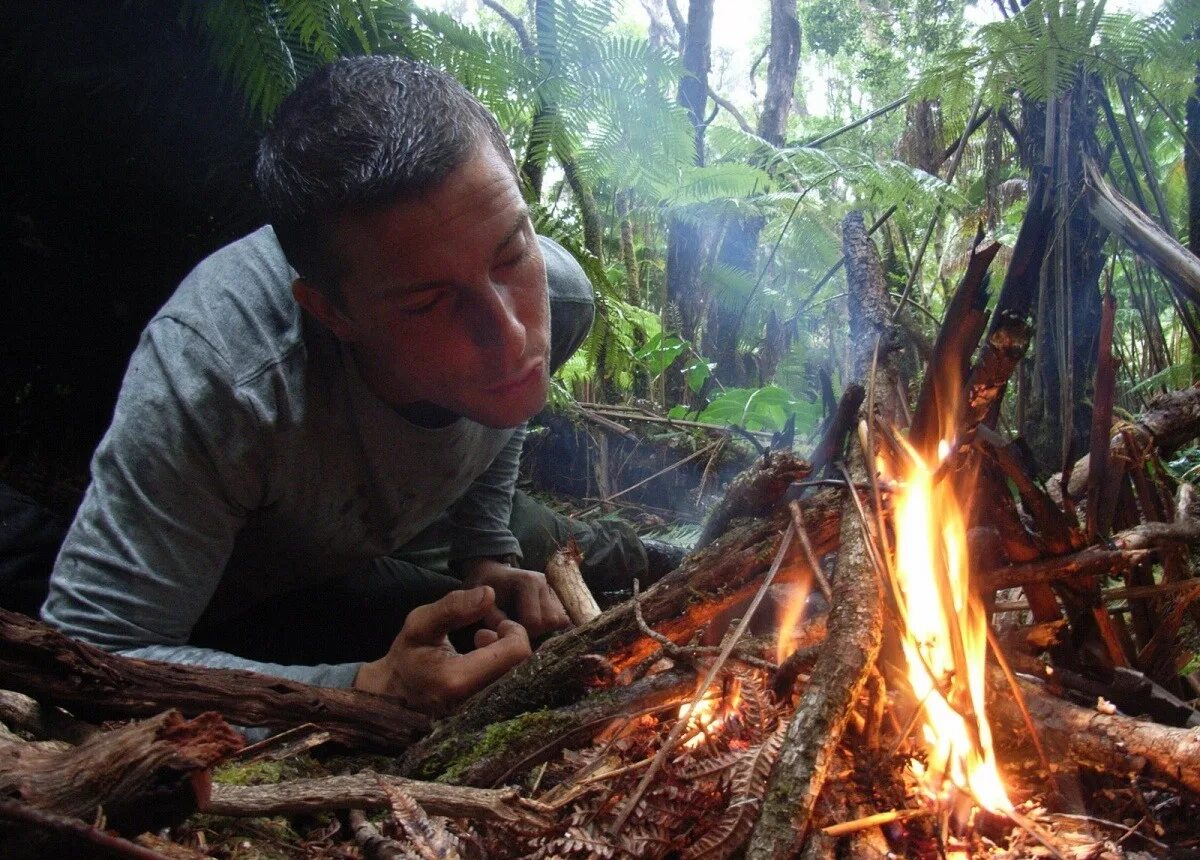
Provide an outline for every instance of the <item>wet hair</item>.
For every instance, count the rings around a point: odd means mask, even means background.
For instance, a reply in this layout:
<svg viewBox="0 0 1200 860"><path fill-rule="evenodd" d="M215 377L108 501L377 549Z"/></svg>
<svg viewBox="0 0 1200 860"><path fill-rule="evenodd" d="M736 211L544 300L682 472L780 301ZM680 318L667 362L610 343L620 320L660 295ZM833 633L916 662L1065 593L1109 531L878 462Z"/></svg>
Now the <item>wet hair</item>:
<svg viewBox="0 0 1200 860"><path fill-rule="evenodd" d="M517 176L506 138L495 119L463 86L447 74L418 62L392 57L362 56L340 59L316 71L285 99L260 143L254 177L276 235L291 265L336 303L341 304L340 280L345 269L333 246L334 225L339 216L379 211L415 199L436 186L474 153L482 142L489 140Z"/></svg>

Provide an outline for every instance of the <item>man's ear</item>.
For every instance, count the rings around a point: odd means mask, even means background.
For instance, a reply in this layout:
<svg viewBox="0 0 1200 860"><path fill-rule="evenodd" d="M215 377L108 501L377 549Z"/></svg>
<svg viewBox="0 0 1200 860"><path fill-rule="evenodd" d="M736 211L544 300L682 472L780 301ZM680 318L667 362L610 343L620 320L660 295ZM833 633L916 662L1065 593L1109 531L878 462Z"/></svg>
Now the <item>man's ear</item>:
<svg viewBox="0 0 1200 860"><path fill-rule="evenodd" d="M357 339L353 324L339 307L322 291L309 281L303 278L298 278L293 282L292 291L295 301L305 310L331 331L339 339L346 342L352 342Z"/></svg>

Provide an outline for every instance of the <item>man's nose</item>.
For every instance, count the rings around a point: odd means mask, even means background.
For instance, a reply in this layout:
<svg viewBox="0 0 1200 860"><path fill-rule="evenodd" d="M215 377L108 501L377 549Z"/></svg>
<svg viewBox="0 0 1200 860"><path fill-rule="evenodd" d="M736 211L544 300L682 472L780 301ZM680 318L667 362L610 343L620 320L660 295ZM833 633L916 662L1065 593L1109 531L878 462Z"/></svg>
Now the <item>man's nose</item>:
<svg viewBox="0 0 1200 860"><path fill-rule="evenodd" d="M527 331L521 312L519 297L510 286L490 281L482 290L476 304L475 318L472 333L476 345L482 351L494 357L502 365L497 369L512 370L525 355Z"/></svg>

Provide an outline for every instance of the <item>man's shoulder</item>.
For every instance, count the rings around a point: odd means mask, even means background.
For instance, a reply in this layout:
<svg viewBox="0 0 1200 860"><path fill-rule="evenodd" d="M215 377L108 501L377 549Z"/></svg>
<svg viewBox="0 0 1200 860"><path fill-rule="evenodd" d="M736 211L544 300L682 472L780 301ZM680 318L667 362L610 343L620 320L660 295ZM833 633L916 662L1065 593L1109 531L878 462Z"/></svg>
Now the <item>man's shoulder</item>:
<svg viewBox="0 0 1200 860"><path fill-rule="evenodd" d="M249 379L284 361L298 350L303 340L303 315L292 297L291 286L295 276L270 226L264 226L212 253L193 269L151 321L150 326L175 324L185 327L208 343L230 367L238 381Z"/></svg>

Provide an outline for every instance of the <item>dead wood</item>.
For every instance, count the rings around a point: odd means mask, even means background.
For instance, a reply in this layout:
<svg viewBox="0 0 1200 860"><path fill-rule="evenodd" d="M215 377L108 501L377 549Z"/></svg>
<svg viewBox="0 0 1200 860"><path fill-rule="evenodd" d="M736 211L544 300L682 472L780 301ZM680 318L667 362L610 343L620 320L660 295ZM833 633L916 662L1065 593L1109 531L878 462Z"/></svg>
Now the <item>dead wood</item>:
<svg viewBox="0 0 1200 860"><path fill-rule="evenodd" d="M41 809L15 800L0 799L0 822L11 822L22 826L18 836L22 844L10 844L0 838L0 846L4 847L10 860L25 857L46 857L51 852L58 856L95 856L124 857L133 860L172 860L171 856L108 833L81 820ZM37 837L50 833L60 838L58 843L48 845ZM89 852L81 855L76 849L82 849ZM4 834L0 823L0 837Z"/></svg>
<svg viewBox="0 0 1200 860"><path fill-rule="evenodd" d="M1093 420L1090 438L1089 463L1093 466L1089 481L1087 515L1087 538L1093 541L1099 536L1106 536L1110 533L1116 499L1105 492L1109 468L1110 442L1115 394L1115 367L1112 350L1112 340L1116 306L1114 298L1110 292L1103 297L1101 323L1094 386Z"/></svg>
<svg viewBox="0 0 1200 860"><path fill-rule="evenodd" d="M516 717L509 721L487 727L458 742L467 741L471 747L460 761L454 763L441 777L456 784L485 787L498 785L530 768L554 757L565 748L587 745L593 737L613 721L633 714L656 711L665 705L673 707L695 689L696 677L693 671L680 669L658 673L624 686L615 686L596 691L577 702L552 711L541 711Z"/></svg>
<svg viewBox="0 0 1200 860"><path fill-rule="evenodd" d="M80 819L93 819L101 809L111 827L125 833L136 833L180 822L208 799L209 767L242 747L242 737L214 713L205 713L190 722L173 710L150 719L98 734L77 747L61 750L47 750L39 745L0 739L0 797L14 798L32 806Z"/></svg>
<svg viewBox="0 0 1200 860"><path fill-rule="evenodd" d="M1194 303L1200 304L1200 260L1139 208L1124 197L1104 179L1095 163L1089 159L1085 163L1089 207L1095 219L1153 265L1180 293Z"/></svg>
<svg viewBox="0 0 1200 860"><path fill-rule="evenodd" d="M366 860L411 860L422 855L410 851L401 843L383 835L366 817L361 811L353 810L348 814L352 836Z"/></svg>
<svg viewBox="0 0 1200 860"><path fill-rule="evenodd" d="M1053 760L1067 762L1123 778L1135 775L1169 788L1200 794L1200 729L1185 729L1080 707L1053 696L1042 685L1022 680L1020 684L1029 712L1038 728L1042 742ZM988 705L1000 748L1012 748L1021 744L1029 734L1009 688L993 676Z"/></svg>
<svg viewBox="0 0 1200 860"><path fill-rule="evenodd" d="M1152 451L1161 456L1169 454L1200 434L1200 386L1164 394L1151 400L1146 410L1129 422L1121 422L1120 426L1136 435L1142 453L1147 454ZM1075 462L1069 477L1069 493L1072 498L1079 499L1089 482L1089 455ZM1110 445L1110 458L1119 459L1133 456L1127 449L1127 441L1121 433L1114 433ZM1056 501L1062 502L1061 472L1048 480L1047 489Z"/></svg>
<svg viewBox="0 0 1200 860"><path fill-rule="evenodd" d="M594 597L583 579L579 566L581 556L577 548L570 546L554 551L547 562L545 573L547 582L559 598L572 623L583 624L598 616L601 611Z"/></svg>
<svg viewBox="0 0 1200 860"><path fill-rule="evenodd" d="M972 248L966 271L955 294L945 312L928 366L938 371L925 373L909 435L910 444L929 460L935 452L938 440L946 436L946 428L939 427L939 419L951 416L959 398L960 388L967 376L971 358L987 325L988 267L1001 247L994 242L982 248Z"/></svg>
<svg viewBox="0 0 1200 860"><path fill-rule="evenodd" d="M1189 518L1171 523L1146 522L1115 535L1105 544L1092 545L1078 552L994 569L989 574L988 588L994 590L1061 580L1076 580L1083 577L1109 576L1122 571L1143 560L1164 541L1182 541L1194 546L1200 545L1200 520Z"/></svg>
<svg viewBox="0 0 1200 860"><path fill-rule="evenodd" d="M865 398L865 391L862 386L856 383L850 383L846 387L826 430L811 456L811 474L815 477L821 477L833 461L843 456L847 439L855 425L862 402Z"/></svg>
<svg viewBox="0 0 1200 860"><path fill-rule="evenodd" d="M431 735L408 750L402 764L404 774L424 778L438 777L471 750L476 732L520 715L577 702L599 683L610 683L614 673L637 663L661 648L659 643L640 628L631 602L625 602L587 623L547 641L529 660L467 701L457 713L439 721ZM723 537L685 559L682 565L642 595L640 608L649 627L681 645L724 611L751 597L768 568L790 518L786 506L781 506L771 518L737 521ZM804 501L806 531L818 558L837 548L841 489L830 488L817 493ZM784 453L771 454L779 475L762 483L779 487L780 496L797 473L808 466ZM799 555L782 571L795 580L807 575L807 564Z"/></svg>
<svg viewBox="0 0 1200 860"><path fill-rule="evenodd" d="M335 742L354 748L403 749L428 730L430 720L385 698L351 690L321 688L241 670L205 668L120 657L70 638L26 616L0 609L0 685L67 707L81 716L103 719L153 715L167 708L176 708L188 716L215 709L233 724L283 729L310 721L328 731Z"/></svg>
<svg viewBox="0 0 1200 860"><path fill-rule="evenodd" d="M746 858L771 858L787 856L799 846L832 757L882 642L882 597L878 580L869 557L861 520L848 501L842 515L840 545L832 583L833 599L826 640L790 723L763 802L762 811L747 848ZM865 476L861 452L853 455L858 478Z"/></svg>
<svg viewBox="0 0 1200 860"><path fill-rule="evenodd" d="M832 579L833 596L827 636L785 734L745 856L751 860L763 860L792 855L802 846L816 801L854 706L865 684L882 644L883 598L866 532L867 526L854 485L867 480L867 463L874 461L860 437L851 442L850 469L844 473L851 485L841 510L839 550ZM869 384L868 422L880 415L889 426L899 426L905 413L890 322L891 313L877 250L865 230L861 214L853 211L843 221L843 247L847 259L851 335L857 345L854 364L858 377Z"/></svg>
<svg viewBox="0 0 1200 860"><path fill-rule="evenodd" d="M521 797L516 788L484 789L410 780L365 770L354 774L320 778L291 780L271 785L254 786L214 784L209 801L201 810L212 814L239 817L310 814L324 811L346 809L386 809L391 802L384 785L390 785L406 793L431 814L453 818L527 825L535 827L550 826L549 810L544 804Z"/></svg>
<svg viewBox="0 0 1200 860"><path fill-rule="evenodd" d="M13 730L25 732L35 738L62 741L77 745L95 734L99 730L94 726L77 720L59 708L44 706L33 698L14 691L0 690L0 723Z"/></svg>
<svg viewBox="0 0 1200 860"><path fill-rule="evenodd" d="M802 480L812 473L812 465L789 455L769 453L759 459L731 482L724 496L709 515L695 549L705 548L728 530L736 518L765 516L778 505L793 482Z"/></svg>
<svg viewBox="0 0 1200 860"><path fill-rule="evenodd" d="M1024 316L1018 316L1010 311L998 310L980 356L967 381L956 424L960 437L965 440L981 422L985 421L1000 401L1008 382L1027 349L1032 335L1032 330ZM938 373L934 367L931 372Z"/></svg>

